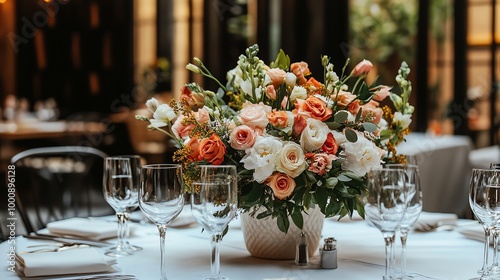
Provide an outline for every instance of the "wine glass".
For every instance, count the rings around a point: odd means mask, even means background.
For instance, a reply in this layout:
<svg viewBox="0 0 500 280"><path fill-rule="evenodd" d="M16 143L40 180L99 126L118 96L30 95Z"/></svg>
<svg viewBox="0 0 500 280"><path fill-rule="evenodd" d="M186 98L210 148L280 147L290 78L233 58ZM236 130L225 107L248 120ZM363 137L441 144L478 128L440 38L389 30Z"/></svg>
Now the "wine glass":
<svg viewBox="0 0 500 280"><path fill-rule="evenodd" d="M118 228L117 232L118 242L116 246L108 249L105 254L109 256L118 257L132 255L132 251L127 250L127 238L125 234L127 226L126 209L133 206L137 200L137 194L134 195L134 190L130 160L128 158L110 157L106 157L104 163L103 188L104 198L111 207L115 210L118 221Z"/></svg>
<svg viewBox="0 0 500 280"><path fill-rule="evenodd" d="M490 268L490 272L497 275L500 274L500 266L498 262L498 246L500 231L500 225L497 223L491 231L493 240L493 253L492 260L493 258L492 264ZM500 163L490 163L490 169L499 170L500 168Z"/></svg>
<svg viewBox="0 0 500 280"><path fill-rule="evenodd" d="M128 240L130 233L129 222L130 224L130 214L139 206L138 197L138 193L140 182L140 175L142 162L143 158L138 155L120 155L115 157L123 158L127 158L130 160L130 164L132 176L133 187L131 190L131 192L134 197L135 204L131 205L125 209L125 213L126 225L124 229L125 243L125 251L139 251L143 248L136 245L130 244Z"/></svg>
<svg viewBox="0 0 500 280"><path fill-rule="evenodd" d="M142 166L141 173L141 184L139 190L139 206L141 210L152 222L156 224L159 231L160 239L161 265L161 280L167 279L166 272L165 240L167 227L179 214L182 211L184 203L184 190L182 174L182 166L178 164L153 164Z"/></svg>
<svg viewBox="0 0 500 280"><path fill-rule="evenodd" d="M200 182L201 213L205 220L211 235L211 243L212 247L211 254L211 276L204 279L216 280L229 279L220 275L220 244L224 231L231 220L235 217L237 209L237 176L236 167L232 165L222 165L218 166L208 165L202 165L200 168Z"/></svg>
<svg viewBox="0 0 500 280"><path fill-rule="evenodd" d="M405 174L404 170L396 169L380 168L382 169L373 169L368 172L368 183L367 188L361 195L366 217L371 223L381 231L385 241L385 273L384 280L394 279L393 254L393 246L395 233L401 222L405 214L408 203Z"/></svg>
<svg viewBox="0 0 500 280"><path fill-rule="evenodd" d="M409 164L388 164L384 167L389 168L405 170L405 180L406 188L408 191L407 198L408 202L407 209L398 229L402 246L401 257L401 269L400 276L396 279L406 279L406 243L408 234L417 220L422 211L423 203L418 166Z"/></svg>
<svg viewBox="0 0 500 280"><path fill-rule="evenodd" d="M476 218L481 224L484 230L485 236L483 254L483 263L482 267L478 272L481 276L472 279L482 280L489 279L490 271L488 267L488 255L490 240L490 235L494 229L496 224L498 221L498 217L491 211L490 198L490 192L494 192L495 188L490 188L490 180L492 176L491 172L495 172L495 170L485 169L473 169L469 189L469 202L472 210ZM500 172L497 169L496 173Z"/></svg>
<svg viewBox="0 0 500 280"><path fill-rule="evenodd" d="M201 193L201 188L203 184L203 183L199 181L196 181L191 183L190 197L190 201L191 211L194 218L197 222L199 224L202 226L203 230L210 231L210 229L207 221L203 215L202 210L202 206Z"/></svg>

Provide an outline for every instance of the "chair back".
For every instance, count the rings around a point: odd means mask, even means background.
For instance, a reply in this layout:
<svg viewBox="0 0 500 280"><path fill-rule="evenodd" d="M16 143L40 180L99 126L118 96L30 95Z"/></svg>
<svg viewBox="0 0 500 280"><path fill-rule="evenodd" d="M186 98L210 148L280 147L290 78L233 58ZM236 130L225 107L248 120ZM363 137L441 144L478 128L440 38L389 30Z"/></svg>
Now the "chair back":
<svg viewBox="0 0 500 280"><path fill-rule="evenodd" d="M17 210L22 219L27 233L34 232L46 226L48 222L74 217L84 217L106 215L115 213L103 198L102 185L104 159L107 155L103 152L92 147L72 146L55 147L35 148L21 152L12 157L11 164L16 165L16 196Z"/></svg>

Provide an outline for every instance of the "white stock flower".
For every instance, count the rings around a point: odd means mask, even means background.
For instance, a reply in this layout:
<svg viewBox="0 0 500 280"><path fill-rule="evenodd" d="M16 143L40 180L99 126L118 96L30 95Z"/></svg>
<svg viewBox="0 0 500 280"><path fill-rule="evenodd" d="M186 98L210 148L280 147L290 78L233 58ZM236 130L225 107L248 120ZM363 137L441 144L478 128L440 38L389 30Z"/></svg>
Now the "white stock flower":
<svg viewBox="0 0 500 280"><path fill-rule="evenodd" d="M152 113L154 113L160 104L158 100L154 97L146 101L146 104L147 110L151 112Z"/></svg>
<svg viewBox="0 0 500 280"><path fill-rule="evenodd" d="M154 113L153 114L153 119L150 120L151 124L155 127L161 127L165 126L177 117L175 113L171 107L166 104L161 104L163 105L158 106Z"/></svg>
<svg viewBox="0 0 500 280"><path fill-rule="evenodd" d="M295 86L297 77L296 76L296 75L290 72L288 72L285 76L285 82L287 86L291 87Z"/></svg>
<svg viewBox="0 0 500 280"><path fill-rule="evenodd" d="M400 112L396 112L394 115L394 117L393 122L397 123L402 129L404 129L408 128L411 123L412 119L411 118L411 114L406 114L404 115Z"/></svg>
<svg viewBox="0 0 500 280"><path fill-rule="evenodd" d="M276 157L276 170L284 173L293 178L299 176L307 167L305 160L305 155L301 147L297 143L293 142L286 142L283 147L278 153Z"/></svg>
<svg viewBox="0 0 500 280"><path fill-rule="evenodd" d="M358 133L358 140L354 143L347 141L343 144L344 148L345 158L342 164L342 168L351 171L359 176L364 176L370 169L380 167L381 163L382 150L377 147L374 143L368 140L360 133Z"/></svg>
<svg viewBox="0 0 500 280"><path fill-rule="evenodd" d="M241 68L237 66L231 70L228 71L226 75L226 77L228 81L232 81L234 86L238 88L243 80L242 78L243 74Z"/></svg>
<svg viewBox="0 0 500 280"><path fill-rule="evenodd" d="M321 121L311 118L307 118L307 124L302 133L300 139L300 143L303 148L307 151L312 151L318 149L323 145L327 138L327 136L330 131L327 125Z"/></svg>
<svg viewBox="0 0 500 280"><path fill-rule="evenodd" d="M297 99L301 99L305 100L307 97L307 91L304 87L300 86L295 86L290 94L290 100L291 102L295 102Z"/></svg>
<svg viewBox="0 0 500 280"><path fill-rule="evenodd" d="M273 137L265 137L259 136L251 149L246 150L246 154L240 162L244 164L244 168L248 170L254 169L253 179L259 183L263 182L270 176L271 176L275 169L275 159L278 152L282 147L282 143L277 139Z"/></svg>

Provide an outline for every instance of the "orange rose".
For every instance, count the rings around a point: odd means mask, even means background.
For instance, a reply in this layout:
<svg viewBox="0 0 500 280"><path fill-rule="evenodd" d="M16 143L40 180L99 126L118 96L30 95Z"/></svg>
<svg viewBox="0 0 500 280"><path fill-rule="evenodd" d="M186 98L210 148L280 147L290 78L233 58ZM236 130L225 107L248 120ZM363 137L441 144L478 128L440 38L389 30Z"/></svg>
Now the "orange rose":
<svg viewBox="0 0 500 280"><path fill-rule="evenodd" d="M305 100L296 99L295 108L293 111L294 114L299 114L304 116L313 118L324 122L330 118L332 114L332 109L327 107L324 101L316 97L309 97Z"/></svg>
<svg viewBox="0 0 500 280"><path fill-rule="evenodd" d="M283 200L287 198L287 197L291 195L296 185L294 179L283 173L277 172L272 175L266 180L266 184L272 189L274 194L277 199Z"/></svg>
<svg viewBox="0 0 500 280"><path fill-rule="evenodd" d="M189 107L198 106L198 107L202 107L205 103L203 95L195 92L192 92L188 87L184 86L181 88L181 92L180 97L179 99L185 101Z"/></svg>
<svg viewBox="0 0 500 280"><path fill-rule="evenodd" d="M272 126L283 129L284 128L288 126L288 113L285 111L278 111L275 109L272 110L274 111L267 113L267 117L269 120L269 122Z"/></svg>
<svg viewBox="0 0 500 280"><path fill-rule="evenodd" d="M317 89L321 89L323 86L320 82L315 79L316 78L310 77L306 84L307 85L313 86Z"/></svg>
<svg viewBox="0 0 500 280"><path fill-rule="evenodd" d="M361 108L360 102L359 100L355 100L349 104L348 109L348 110L351 114L356 115L359 111L360 107Z"/></svg>
<svg viewBox="0 0 500 280"><path fill-rule="evenodd" d="M271 79L271 84L276 88L278 88L284 81L286 73L285 71L279 68L272 68L267 71L267 73Z"/></svg>
<svg viewBox="0 0 500 280"><path fill-rule="evenodd" d="M190 139L186 145L187 146L191 148L190 159L191 157L192 161L196 161L199 160L200 154L199 145L200 141L199 138L195 137L191 138Z"/></svg>
<svg viewBox="0 0 500 280"><path fill-rule="evenodd" d="M310 166L309 166L308 170L321 176L330 171L332 167L332 162L336 159L335 155L321 153L319 154L309 153L305 156L311 160Z"/></svg>
<svg viewBox="0 0 500 280"><path fill-rule="evenodd" d="M356 67L352 70L351 75L354 77L359 76L363 74L367 74L373 67L373 64L368 60L363 60L355 66Z"/></svg>
<svg viewBox="0 0 500 280"><path fill-rule="evenodd" d="M292 63L290 66L290 71L295 74L296 78L297 76L298 84L301 85L306 84L307 80L305 77L311 74L311 73L306 62L295 62L297 63Z"/></svg>
<svg viewBox="0 0 500 280"><path fill-rule="evenodd" d="M199 146L199 151L200 153L199 158L207 161L214 165L219 165L223 162L225 153L226 153L226 148L219 136L214 133L210 138L205 138L200 141Z"/></svg>
<svg viewBox="0 0 500 280"><path fill-rule="evenodd" d="M328 133L327 138L323 145L322 144L321 150L329 154L336 155L338 151L338 147L339 147L332 133Z"/></svg>
<svg viewBox="0 0 500 280"><path fill-rule="evenodd" d="M302 116L298 114L294 116L294 118L293 131L294 135L300 135L307 125L307 119Z"/></svg>

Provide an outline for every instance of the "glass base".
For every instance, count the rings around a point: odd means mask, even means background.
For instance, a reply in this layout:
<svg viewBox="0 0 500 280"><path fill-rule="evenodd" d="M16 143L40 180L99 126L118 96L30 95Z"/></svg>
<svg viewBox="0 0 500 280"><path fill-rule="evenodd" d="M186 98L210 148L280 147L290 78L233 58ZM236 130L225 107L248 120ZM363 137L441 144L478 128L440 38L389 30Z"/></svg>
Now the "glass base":
<svg viewBox="0 0 500 280"><path fill-rule="evenodd" d="M124 257L133 255L133 252L126 251L119 249L116 248L118 247L115 247L108 249L105 253L106 256L115 257Z"/></svg>
<svg viewBox="0 0 500 280"><path fill-rule="evenodd" d="M230 279L224 276L211 276L203 278L205 280L228 280Z"/></svg>

